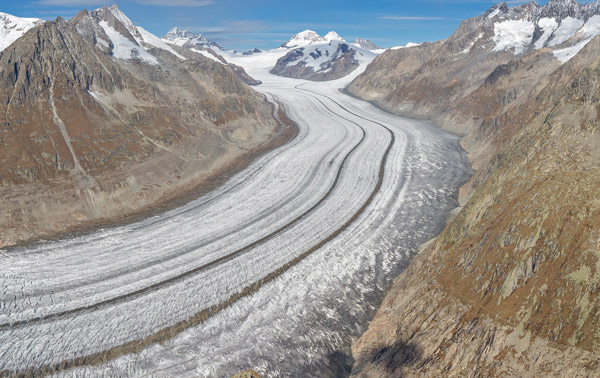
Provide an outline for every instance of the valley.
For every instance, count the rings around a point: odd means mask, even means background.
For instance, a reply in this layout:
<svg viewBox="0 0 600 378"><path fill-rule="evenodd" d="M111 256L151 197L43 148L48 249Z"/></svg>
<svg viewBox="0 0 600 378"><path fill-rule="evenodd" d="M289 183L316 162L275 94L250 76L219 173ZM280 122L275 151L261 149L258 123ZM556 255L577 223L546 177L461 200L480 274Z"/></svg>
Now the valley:
<svg viewBox="0 0 600 378"><path fill-rule="evenodd" d="M280 104L300 128L295 140L261 157L217 189L179 208L127 226L106 229L79 237L10 250L3 260L2 285L8 300L2 308L0 332L2 371L60 372L66 366L64 374L209 375L231 374L252 366L268 376L291 370L308 372L318 368L328 375L348 374L351 365L350 344L372 314L374 304L399 270L421 244L436 234L444 224L444 215L456 206L457 188L468 178L469 169L456 138L425 123L393 116L339 92L352 77L325 84L279 78L264 71L261 57L231 59L264 83L257 89ZM270 356L274 343L286 348L290 364L282 365ZM235 348L235 358L215 358ZM324 316L338 321L319 326ZM263 361L263 366L247 365L242 361ZM358 304L370 297L370 307ZM434 183L426 177L438 177Z"/></svg>
<svg viewBox="0 0 600 378"><path fill-rule="evenodd" d="M278 377L597 377L599 357L600 186L600 1L550 0L519 4L495 3L485 11L479 3L436 4L448 14L419 5L374 4L381 9L420 9L424 14L374 13L363 4L344 4L358 11L328 10L351 21L334 25L355 30L348 41L334 31L288 33L291 23L221 19L221 25L184 27L151 22L145 25L162 33L161 39L127 17L116 4L49 21L0 13L0 113L4 114L0 135L0 377L118 377L126 376L181 377ZM178 8L206 21L203 9L223 10L220 1L146 2L125 5L138 10ZM423 25L452 26L454 31L435 41L412 36L435 35ZM411 29L399 45L381 49L389 34ZM154 16L140 12L134 19L147 21ZM225 48L226 42L243 47L242 51ZM288 3L272 7L283 12ZM304 11L292 8L294 18Z"/></svg>

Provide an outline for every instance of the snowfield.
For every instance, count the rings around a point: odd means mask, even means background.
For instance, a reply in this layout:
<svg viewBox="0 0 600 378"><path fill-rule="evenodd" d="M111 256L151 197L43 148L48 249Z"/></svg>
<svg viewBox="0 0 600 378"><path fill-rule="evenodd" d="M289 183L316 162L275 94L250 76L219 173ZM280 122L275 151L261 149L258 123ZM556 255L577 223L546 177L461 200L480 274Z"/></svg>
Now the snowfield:
<svg viewBox="0 0 600 378"><path fill-rule="evenodd" d="M35 18L23 18L0 12L0 51L2 51L23 35L30 29L44 22L43 20Z"/></svg>
<svg viewBox="0 0 600 378"><path fill-rule="evenodd" d="M364 331L383 293L416 252L418 246L442 231L447 213L455 207L458 189L471 174L457 137L443 132L427 123L394 116L339 91L366 67L364 63L348 77L333 82L317 83L268 75L268 71L287 50L282 48L248 56L231 53L224 58L245 68L250 75L264 83L256 89L281 105L300 128L296 139L260 158L216 190L175 210L126 226L101 230L87 235L3 252L0 256L0 373L58 367L68 363L70 368L56 374L67 376L227 376L250 367L268 377L323 375L337 376L350 365L350 343Z"/></svg>
<svg viewBox="0 0 600 378"><path fill-rule="evenodd" d="M493 38L495 45L493 51L506 51L513 50L515 55L522 53L532 42L535 26L532 22L525 20L506 20L508 21L499 22L494 24L494 32L495 34Z"/></svg>

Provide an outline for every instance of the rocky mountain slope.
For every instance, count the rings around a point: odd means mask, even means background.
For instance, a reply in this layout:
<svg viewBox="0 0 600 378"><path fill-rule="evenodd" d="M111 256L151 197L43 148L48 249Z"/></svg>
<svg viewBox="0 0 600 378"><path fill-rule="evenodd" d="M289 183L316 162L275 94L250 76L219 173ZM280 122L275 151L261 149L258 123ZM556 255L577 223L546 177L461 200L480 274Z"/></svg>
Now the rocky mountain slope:
<svg viewBox="0 0 600 378"><path fill-rule="evenodd" d="M156 37L136 26L116 7L80 12L69 22L59 19L34 27L0 53L0 99L0 113L4 114L3 125L0 129L0 210L3 231L0 237L0 247L91 225L108 220L117 220L158 205L196 188L220 170L237 165L269 140L278 127L272 115L272 105L238 79L230 67L198 54L183 55Z"/></svg>
<svg viewBox="0 0 600 378"><path fill-rule="evenodd" d="M463 142L477 171L461 193L461 208L440 236L426 245L408 270L398 278L367 331L354 345L354 376L570 376L596 376L600 371L597 286L600 258L600 207L595 188L600 184L599 149L600 38L594 30L599 2L581 5L574 1L550 0L543 8L534 3L509 8L504 4L497 5L483 15L463 22L455 34L445 41L386 52L379 57L347 88L350 92L399 113L431 118L443 127L464 134ZM550 32L543 31L548 19L555 20Z"/></svg>
<svg viewBox="0 0 600 378"><path fill-rule="evenodd" d="M215 42L209 40L201 34L195 34L185 30L175 27L162 37L160 42L179 52L184 55L189 55L190 50L193 56L198 54L230 67L240 80L249 85L258 85L262 83L249 76L246 72L243 67L234 64L227 61L221 54L227 51Z"/></svg>

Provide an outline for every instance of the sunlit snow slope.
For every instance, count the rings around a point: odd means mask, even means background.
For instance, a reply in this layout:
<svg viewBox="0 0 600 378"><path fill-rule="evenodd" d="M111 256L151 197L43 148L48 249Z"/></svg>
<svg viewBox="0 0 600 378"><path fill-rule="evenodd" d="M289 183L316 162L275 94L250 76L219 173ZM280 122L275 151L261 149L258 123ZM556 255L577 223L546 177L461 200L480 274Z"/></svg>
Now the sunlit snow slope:
<svg viewBox="0 0 600 378"><path fill-rule="evenodd" d="M70 376L92 375L119 376L141 375L164 376L227 376L250 367L267 376L343 375L350 366L350 344L365 328L379 298L419 245L441 231L447 214L456 204L457 189L470 174L456 138L425 123L393 116L339 92L365 65L348 77L334 82L317 83L271 76L267 73L285 48L246 57L232 54L225 59L245 67L249 74L265 83L257 89L282 105L301 130L294 141L262 157L214 191L178 209L126 226L103 230L83 236L0 253L0 370L15 372L47 370Z"/></svg>

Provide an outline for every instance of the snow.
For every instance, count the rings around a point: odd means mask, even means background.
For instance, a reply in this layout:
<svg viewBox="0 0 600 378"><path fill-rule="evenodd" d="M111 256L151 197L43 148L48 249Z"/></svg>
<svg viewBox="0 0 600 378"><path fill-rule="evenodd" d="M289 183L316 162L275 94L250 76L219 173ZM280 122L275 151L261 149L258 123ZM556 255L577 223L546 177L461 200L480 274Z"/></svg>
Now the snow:
<svg viewBox="0 0 600 378"><path fill-rule="evenodd" d="M141 40L146 43L153 46L167 51L171 53L180 59L185 60L185 57L176 52L173 48L168 45L162 40L156 36L147 31L141 27L136 27L142 39Z"/></svg>
<svg viewBox="0 0 600 378"><path fill-rule="evenodd" d="M563 63L567 62L586 46L592 39L600 33L600 15L594 15L588 19L588 20L574 35L577 37L584 39L575 44L564 48L555 50L553 53L555 57ZM574 29L572 25L570 31ZM573 25L574 22L570 21ZM565 35L569 33L565 33Z"/></svg>
<svg viewBox="0 0 600 378"><path fill-rule="evenodd" d="M484 33L480 33L472 42L467 45L463 51L461 51L461 54L469 53L469 52L476 42L483 37Z"/></svg>
<svg viewBox="0 0 600 378"><path fill-rule="evenodd" d="M289 52L289 49L282 47L250 55L244 55L239 53L223 52L222 55L227 61L243 67L250 76L254 77L252 73L262 74L271 70L275 65L278 59L285 55Z"/></svg>
<svg viewBox="0 0 600 378"><path fill-rule="evenodd" d="M600 34L600 15L595 15L591 17L588 20L580 30L579 33L582 33L585 38L587 38L595 36L599 34Z"/></svg>
<svg viewBox="0 0 600 378"><path fill-rule="evenodd" d="M555 50L553 53L555 57L563 63L567 62L577 54L582 49L596 36L600 33L600 15L593 15L585 24L575 35L579 36L584 39L572 46L561 49Z"/></svg>
<svg viewBox="0 0 600 378"><path fill-rule="evenodd" d="M191 40L190 39L182 37L179 37L171 39L162 38L163 41L173 44L177 46L181 47Z"/></svg>
<svg viewBox="0 0 600 378"><path fill-rule="evenodd" d="M205 50L195 49L196 48L191 48L190 50L211 59L212 60L216 61L222 64L225 64L215 56L209 52Z"/></svg>
<svg viewBox="0 0 600 378"><path fill-rule="evenodd" d="M42 20L35 18L22 18L0 12L0 51L5 49L29 30L39 24L44 22Z"/></svg>
<svg viewBox="0 0 600 378"><path fill-rule="evenodd" d="M342 40L332 40L328 43L313 43L303 46L303 56L287 64L291 66L302 64L312 68L314 72L327 72L332 68L327 66L343 54L340 45L345 44L350 48L356 50L355 59L361 62L369 62L375 58L376 54L370 51L356 46L352 47Z"/></svg>
<svg viewBox="0 0 600 378"><path fill-rule="evenodd" d="M185 30L175 27L168 32L164 37L163 35L162 41L171 44L182 47L187 43L194 45L206 47L210 47L212 49L217 49L220 51L224 51L221 47L210 41L201 34L195 34Z"/></svg>
<svg viewBox="0 0 600 378"><path fill-rule="evenodd" d="M99 99L103 94L99 92L92 91L88 91L89 94L96 99Z"/></svg>
<svg viewBox="0 0 600 378"><path fill-rule="evenodd" d="M136 28L132 21L120 10L116 4L115 4L109 7L111 12L115 17L118 20L124 25L131 34L135 36Z"/></svg>
<svg viewBox="0 0 600 378"><path fill-rule="evenodd" d="M500 9L498 8L496 9L488 15L488 19L490 19L496 16L500 11Z"/></svg>
<svg viewBox="0 0 600 378"><path fill-rule="evenodd" d="M213 191L181 207L132 224L9 251L3 259L0 280L4 300L0 302L0 323L30 320L124 295L197 268L244 247L243 253L177 281L118 302L67 315L0 329L0 370L27 369L87 355L152 335L232 296L332 236L329 241L279 277L196 326L192 326L171 339L98 365L77 368L61 373L67 376L230 376L247 368L248 361L264 376L311 376L311 370L335 352L349 354L351 344L372 316L372 309L421 244L442 230L448 211L457 206L456 195L469 173L457 136L450 135L427 123L395 116L338 92L367 67L363 63L356 71L340 80L321 83L278 77L267 73L278 58L289 50L283 48L248 56L231 53L228 57L264 84L255 88L272 101L276 99L300 128L296 139L261 157ZM259 243L254 243L279 229L277 233ZM389 147L388 160L382 158Z"/></svg>
<svg viewBox="0 0 600 378"><path fill-rule="evenodd" d="M123 60L129 60L137 58L146 63L154 65L158 65L158 61L157 58L148 53L145 49L136 44L119 33L114 29L108 25L107 21L100 21L100 25L111 40L114 46L113 51L113 57Z"/></svg>
<svg viewBox="0 0 600 378"><path fill-rule="evenodd" d="M532 21L530 21L524 20L510 20L499 22L494 24L494 36L492 37L495 44L493 51L507 51L514 50L514 54L516 55L524 52L529 45L531 44L535 27Z"/></svg>
<svg viewBox="0 0 600 378"><path fill-rule="evenodd" d="M414 47L419 46L423 43L418 43L410 42L403 46L402 45L398 46L391 47L390 49L395 50L400 49Z"/></svg>
<svg viewBox="0 0 600 378"><path fill-rule="evenodd" d="M566 48L560 49L553 51L553 55L560 61L564 63L568 61L572 58L591 41L592 38L588 38L572 46Z"/></svg>
<svg viewBox="0 0 600 378"><path fill-rule="evenodd" d="M334 31L329 31L324 37L325 42L338 41L346 42L345 40Z"/></svg>
<svg viewBox="0 0 600 378"><path fill-rule="evenodd" d="M141 27L135 26L131 20L119 9L117 5L112 5L109 9L116 19L123 24L139 45L146 50L148 49L143 43L168 51L180 59L185 60L183 56L179 54L159 38Z"/></svg>
<svg viewBox="0 0 600 378"><path fill-rule="evenodd" d="M539 49L545 47L548 40L551 36L553 32L558 28L558 24L554 18L542 18L538 21L538 25L543 32L542 36L536 41L535 45L535 49Z"/></svg>
<svg viewBox="0 0 600 378"><path fill-rule="evenodd" d="M97 38L96 41L96 45L102 50L111 48L109 42L101 38Z"/></svg>
<svg viewBox="0 0 600 378"><path fill-rule="evenodd" d="M317 42L323 42L326 40L315 32L311 30L306 30L295 35L287 42L282 47L293 48L301 47Z"/></svg>
<svg viewBox="0 0 600 378"><path fill-rule="evenodd" d="M570 17L567 17L561 21L559 26L554 32L551 39L548 43L548 46L555 46L560 44L566 41L570 38L584 25L584 21Z"/></svg>

